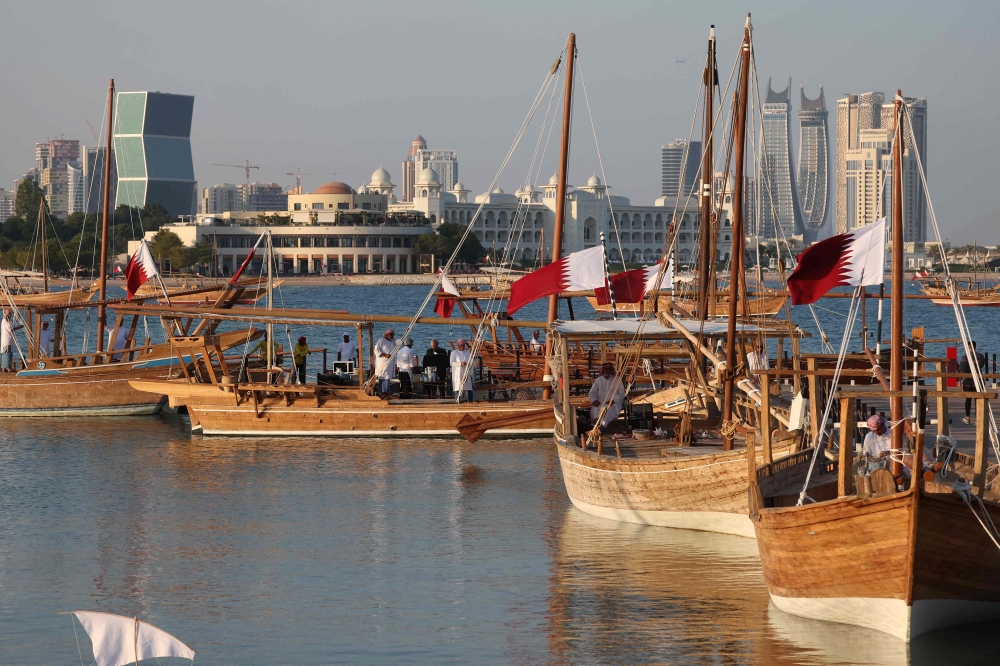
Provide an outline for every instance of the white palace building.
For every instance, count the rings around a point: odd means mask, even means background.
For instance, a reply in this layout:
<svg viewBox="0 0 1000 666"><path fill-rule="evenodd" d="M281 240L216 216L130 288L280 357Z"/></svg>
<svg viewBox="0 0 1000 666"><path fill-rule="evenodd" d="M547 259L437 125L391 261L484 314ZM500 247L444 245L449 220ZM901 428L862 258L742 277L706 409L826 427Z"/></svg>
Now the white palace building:
<svg viewBox="0 0 1000 666"><path fill-rule="evenodd" d="M459 180L450 191L443 191L437 172L429 167L415 175L413 201L398 201L388 172L381 167L373 173L369 182L356 189L344 183L326 183L311 193L289 194L287 210L200 215L192 222L167 225L188 247L207 240L216 248L220 272L228 274L241 264L264 228L271 230L281 273L361 273L374 272L413 273L421 268L414 246L416 238L447 222L465 226L473 219L480 205L484 207L472 230L485 248L502 252L512 233L521 233L515 259L526 263L551 254L557 194L556 175L540 191L530 187L510 194L499 189L470 198L470 193ZM679 225L678 258L680 266L692 263L700 216L696 202L662 196L651 206L635 206L624 196L611 195L599 178L593 175L584 187L568 188L563 243L563 255L597 245L604 232L610 261L651 262L660 258L669 223L676 214ZM720 259L728 256L731 241L729 213L725 210L718 242ZM149 241L156 232L146 232Z"/></svg>

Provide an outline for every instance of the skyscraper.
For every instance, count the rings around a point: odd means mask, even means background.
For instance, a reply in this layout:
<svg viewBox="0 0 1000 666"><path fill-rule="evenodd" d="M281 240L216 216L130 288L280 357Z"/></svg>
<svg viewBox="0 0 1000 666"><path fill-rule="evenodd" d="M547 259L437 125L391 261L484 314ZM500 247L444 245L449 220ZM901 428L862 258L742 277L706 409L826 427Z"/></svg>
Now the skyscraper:
<svg viewBox="0 0 1000 666"><path fill-rule="evenodd" d="M836 233L844 233L884 215L892 225L890 200L893 175L891 153L895 130L893 103L885 103L885 93L870 92L858 95L850 95L838 101L837 210ZM913 128L907 131L903 141L903 234L905 242L922 242L926 240L927 205L916 162L918 150L927 172L927 106L925 98L904 98L910 109Z"/></svg>
<svg viewBox="0 0 1000 666"><path fill-rule="evenodd" d="M118 180L117 203L138 207L153 203L161 204L172 216L194 214L197 199L190 140L194 98L190 96L153 92L120 92L118 96L114 141Z"/></svg>
<svg viewBox="0 0 1000 666"><path fill-rule="evenodd" d="M103 212L104 180L104 163L106 147L90 147L84 146L81 150L81 165L83 173L82 184L82 190L83 207L89 215ZM112 153L110 177L110 194L109 199L112 203L111 207L113 209L117 194L117 182L118 178L116 162Z"/></svg>
<svg viewBox="0 0 1000 666"><path fill-rule="evenodd" d="M416 176L428 168L432 169L437 172L443 191L450 191L459 180L457 151L447 150L428 150L426 140L419 134L412 143L407 155L407 159L402 163L402 201L408 202L413 201L415 188Z"/></svg>
<svg viewBox="0 0 1000 666"><path fill-rule="evenodd" d="M677 139L672 143L661 146L661 196L668 197L686 196L692 193L696 198L698 193L693 191L694 184L698 177L701 163L701 156L702 145L700 141L693 141L689 143L687 139Z"/></svg>
<svg viewBox="0 0 1000 666"><path fill-rule="evenodd" d="M791 105L790 98L791 78L785 90L776 92L771 89L771 82L769 78L767 93L763 107L762 132L763 140L760 193L761 198L760 205L761 235L765 238L786 238L802 233L802 216L799 204L791 153L790 127Z"/></svg>
<svg viewBox="0 0 1000 666"><path fill-rule="evenodd" d="M235 184L227 184L219 184L203 189L202 194L202 203L200 212L204 214L219 214L232 211L238 211L242 209L242 204L240 191Z"/></svg>
<svg viewBox="0 0 1000 666"><path fill-rule="evenodd" d="M827 218L829 186L829 169L828 112L825 106L825 97L821 84L819 97L814 100L807 99L804 88L800 89L800 109L798 113L800 124L800 148L798 168L798 189L805 231L814 237Z"/></svg>
<svg viewBox="0 0 1000 666"><path fill-rule="evenodd" d="M44 144L36 144L36 166L39 176L39 185L45 194L50 212L59 217L65 217L71 210L70 193L70 166L77 166L79 155L79 140L53 139Z"/></svg>

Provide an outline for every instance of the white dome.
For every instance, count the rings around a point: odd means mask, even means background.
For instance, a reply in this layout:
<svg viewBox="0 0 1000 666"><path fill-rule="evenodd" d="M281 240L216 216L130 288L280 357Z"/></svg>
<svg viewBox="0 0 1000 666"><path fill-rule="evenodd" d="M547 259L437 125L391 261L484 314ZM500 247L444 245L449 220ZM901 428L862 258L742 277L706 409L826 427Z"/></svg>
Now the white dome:
<svg viewBox="0 0 1000 666"><path fill-rule="evenodd" d="M552 186L557 186L558 184L558 175L556 172L549 180L549 185Z"/></svg>
<svg viewBox="0 0 1000 666"><path fill-rule="evenodd" d="M371 185L387 185L391 184L391 178L389 172L381 167L371 175Z"/></svg>
<svg viewBox="0 0 1000 666"><path fill-rule="evenodd" d="M453 188L453 191L462 191L466 190L463 184L460 180L455 183L455 184Z"/></svg>
<svg viewBox="0 0 1000 666"><path fill-rule="evenodd" d="M594 174L589 178L587 183L588 187L598 187L602 185L601 179Z"/></svg>
<svg viewBox="0 0 1000 666"><path fill-rule="evenodd" d="M438 173L432 168L428 167L422 171L417 175L416 182L417 184L438 185L440 184Z"/></svg>
<svg viewBox="0 0 1000 666"><path fill-rule="evenodd" d="M504 194L504 192L499 186L492 191L492 194Z"/></svg>

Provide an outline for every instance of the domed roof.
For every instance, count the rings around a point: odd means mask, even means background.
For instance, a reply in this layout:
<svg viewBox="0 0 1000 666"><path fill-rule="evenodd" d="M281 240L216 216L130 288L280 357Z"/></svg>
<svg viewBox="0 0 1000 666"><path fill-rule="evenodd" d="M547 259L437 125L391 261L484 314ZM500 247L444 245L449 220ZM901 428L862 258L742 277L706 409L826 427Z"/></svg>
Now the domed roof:
<svg viewBox="0 0 1000 666"><path fill-rule="evenodd" d="M421 171L416 178L416 183L420 184L435 185L439 185L440 183L438 173L432 168L429 167Z"/></svg>
<svg viewBox="0 0 1000 666"><path fill-rule="evenodd" d="M391 184L391 178L389 172L380 166L371 176L371 185L386 185Z"/></svg>
<svg viewBox="0 0 1000 666"><path fill-rule="evenodd" d="M558 184L558 174L556 173L557 174L553 174L548 183L551 186L557 186Z"/></svg>
<svg viewBox="0 0 1000 666"><path fill-rule="evenodd" d="M336 194L347 195L355 193L354 189L345 183L341 182L327 182L318 187L314 192L314 194Z"/></svg>
<svg viewBox="0 0 1000 666"><path fill-rule="evenodd" d="M598 187L602 185L601 179L594 174L589 178L587 183L588 187Z"/></svg>
<svg viewBox="0 0 1000 666"><path fill-rule="evenodd" d="M460 180L455 183L455 184L453 188L453 191L465 191L466 188L465 188L463 184Z"/></svg>

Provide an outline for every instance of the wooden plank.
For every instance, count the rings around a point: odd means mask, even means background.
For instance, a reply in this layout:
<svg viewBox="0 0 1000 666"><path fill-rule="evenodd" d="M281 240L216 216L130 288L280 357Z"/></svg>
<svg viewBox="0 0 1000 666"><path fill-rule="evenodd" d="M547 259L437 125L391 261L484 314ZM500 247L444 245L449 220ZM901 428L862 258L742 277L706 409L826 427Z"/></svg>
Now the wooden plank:
<svg viewBox="0 0 1000 666"><path fill-rule="evenodd" d="M943 395L947 390L946 378L943 375L945 367L942 362L935 362L936 384L936 390L939 394L937 398L937 435L949 435L950 431L948 398Z"/></svg>
<svg viewBox="0 0 1000 666"><path fill-rule="evenodd" d="M772 427L772 417L770 411L770 399L771 397L768 384L766 379L762 378L760 417L761 445L764 463L769 465L773 462L771 437Z"/></svg>
<svg viewBox="0 0 1000 666"><path fill-rule="evenodd" d="M983 496L985 490L988 459L987 440L988 404L986 399L978 397L975 401L976 426L975 431L975 455L973 485L973 489L979 497Z"/></svg>
<svg viewBox="0 0 1000 666"><path fill-rule="evenodd" d="M810 426L811 440L814 445L818 440L820 430L821 406L825 403L821 395L819 378L816 375L812 374L808 376L808 380L810 415ZM811 371L815 371L817 367L817 360L814 358L807 358L807 369Z"/></svg>
<svg viewBox="0 0 1000 666"><path fill-rule="evenodd" d="M856 404L855 397L842 397L840 403L841 410L840 447L838 478L838 496L842 497L854 494L853 479L853 460L855 444L855 417Z"/></svg>

